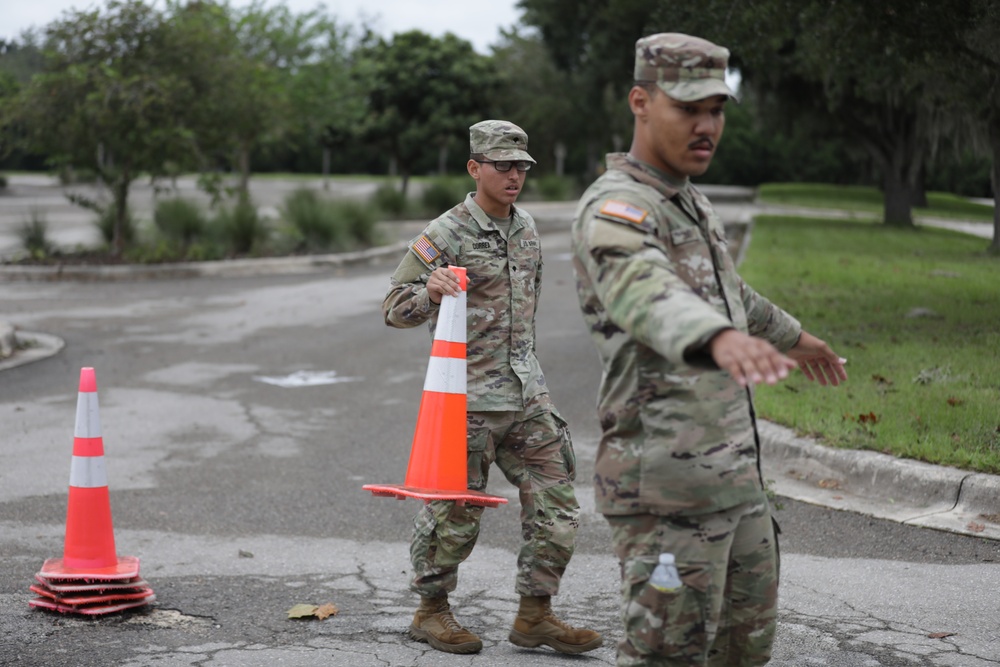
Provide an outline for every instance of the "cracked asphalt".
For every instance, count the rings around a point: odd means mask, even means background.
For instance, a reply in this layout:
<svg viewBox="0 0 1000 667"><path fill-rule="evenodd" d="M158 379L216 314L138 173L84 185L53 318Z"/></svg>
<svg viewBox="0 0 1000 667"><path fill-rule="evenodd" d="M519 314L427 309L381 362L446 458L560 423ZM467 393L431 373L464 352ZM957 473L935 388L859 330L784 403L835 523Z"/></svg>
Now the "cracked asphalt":
<svg viewBox="0 0 1000 667"><path fill-rule="evenodd" d="M600 371L577 311L565 232L545 234L546 283L539 323L539 352L556 403L572 427L580 466L577 490L583 509L577 550L554 606L568 621L604 632L605 647L576 657L520 649L505 641L516 609L513 580L519 536L514 506L487 510L480 543L464 568L454 600L458 617L484 638L484 651L469 657L443 654L405 637L415 603L407 588L409 525L416 503L372 497L359 489L364 482L401 482L429 350L427 332L389 330L377 311L396 258L371 259L353 266L324 266L303 275L211 276L98 283L6 282L0 292L0 318L22 329L56 335L65 344L55 355L0 371L0 424L4 425L0 482L0 664L36 667L396 666L613 665L618 629L618 572L605 522L594 510L591 476L598 435L592 404ZM778 636L772 665L783 667L986 667L1000 664L1000 542L780 497L776 515L782 527L782 578ZM31 610L29 586L44 559L61 555L78 375L82 365L96 370L118 552L141 558L141 573L157 594L157 603L143 610L90 618ZM341 611L326 620L289 620L285 612L297 603L329 603ZM285 388L260 381L261 377L290 377L303 372L350 381ZM517 500L499 474L488 491Z"/></svg>

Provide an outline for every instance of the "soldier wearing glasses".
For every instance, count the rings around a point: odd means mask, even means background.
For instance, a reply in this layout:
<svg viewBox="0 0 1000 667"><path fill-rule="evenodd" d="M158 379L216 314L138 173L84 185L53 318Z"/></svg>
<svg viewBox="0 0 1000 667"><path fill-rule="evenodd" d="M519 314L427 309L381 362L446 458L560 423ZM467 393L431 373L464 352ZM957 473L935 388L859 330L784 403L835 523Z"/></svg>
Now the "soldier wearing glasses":
<svg viewBox="0 0 1000 667"><path fill-rule="evenodd" d="M569 626L553 614L550 603L574 550L579 508L574 492L575 460L568 427L553 405L535 351L535 315L541 286L542 257L538 232L531 216L514 206L534 160L527 152L527 134L518 126L502 120L486 120L471 126L468 173L476 181L476 191L467 195L464 201L435 219L414 239L394 274L382 307L386 325L405 329L429 322L432 336L442 296L459 294L459 281L447 265L467 268L467 376L468 489L485 490L491 464L496 463L509 482L519 488L523 545L518 557L515 589L521 600L509 641L528 649L545 645L563 653L585 653L602 645L601 634ZM449 653L474 653L482 649L481 639L457 622L449 607L448 594L456 589L458 567L471 553L478 536L483 508L436 500L422 506L415 517L411 544L412 588L422 599L409 630L412 638Z"/></svg>

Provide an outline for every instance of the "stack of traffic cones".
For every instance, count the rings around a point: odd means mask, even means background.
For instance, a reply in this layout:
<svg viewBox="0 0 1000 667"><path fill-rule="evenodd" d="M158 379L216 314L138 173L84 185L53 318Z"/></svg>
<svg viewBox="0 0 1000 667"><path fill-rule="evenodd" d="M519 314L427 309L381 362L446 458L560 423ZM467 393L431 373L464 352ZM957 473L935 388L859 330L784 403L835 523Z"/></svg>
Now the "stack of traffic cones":
<svg viewBox="0 0 1000 667"><path fill-rule="evenodd" d="M155 593L139 575L139 561L136 557L116 555L94 369L85 367L81 371L76 418L63 558L46 560L35 577L38 582L29 588L40 596L29 601L31 607L89 615L105 614L145 605L155 601Z"/></svg>
<svg viewBox="0 0 1000 667"><path fill-rule="evenodd" d="M467 328L466 315L467 277L465 268L449 266L460 279L461 293L456 297L445 295L442 299L407 471L404 485L364 485L363 489L371 491L374 495L402 498L409 497L425 500L448 500L489 507L507 503L507 499L467 489L467 411L466 356Z"/></svg>

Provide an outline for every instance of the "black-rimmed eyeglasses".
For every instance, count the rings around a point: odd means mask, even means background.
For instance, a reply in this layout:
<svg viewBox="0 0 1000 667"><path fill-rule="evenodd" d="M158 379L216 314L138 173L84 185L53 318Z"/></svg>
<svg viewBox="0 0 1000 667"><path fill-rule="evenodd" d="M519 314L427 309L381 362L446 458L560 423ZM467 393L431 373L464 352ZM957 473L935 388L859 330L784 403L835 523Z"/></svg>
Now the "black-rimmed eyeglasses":
<svg viewBox="0 0 1000 667"><path fill-rule="evenodd" d="M520 172L525 172L531 169L532 164L531 162L522 160L518 161L508 161L473 160L481 164L493 164L496 171L503 173L509 172L513 166Z"/></svg>

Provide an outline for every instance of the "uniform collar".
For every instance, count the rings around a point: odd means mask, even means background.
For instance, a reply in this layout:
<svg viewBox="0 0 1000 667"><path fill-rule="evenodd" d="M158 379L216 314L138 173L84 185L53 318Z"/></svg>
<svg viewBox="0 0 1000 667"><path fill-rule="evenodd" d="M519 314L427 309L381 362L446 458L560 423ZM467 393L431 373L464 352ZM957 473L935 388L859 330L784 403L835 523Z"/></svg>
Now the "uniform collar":
<svg viewBox="0 0 1000 667"><path fill-rule="evenodd" d="M475 202L474 198L475 192L469 192L464 202L479 227L485 231L500 231L497 226L493 223L488 214ZM514 205L511 206L512 218L510 233L524 225L523 217L523 213Z"/></svg>

